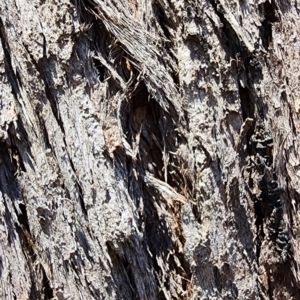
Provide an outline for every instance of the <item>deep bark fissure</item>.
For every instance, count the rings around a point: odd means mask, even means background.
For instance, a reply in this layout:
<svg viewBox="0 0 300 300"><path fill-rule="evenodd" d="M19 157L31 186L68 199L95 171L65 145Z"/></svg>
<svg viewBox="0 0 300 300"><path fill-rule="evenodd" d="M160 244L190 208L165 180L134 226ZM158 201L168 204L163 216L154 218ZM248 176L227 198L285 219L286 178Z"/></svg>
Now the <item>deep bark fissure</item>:
<svg viewBox="0 0 300 300"><path fill-rule="evenodd" d="M20 92L19 89L18 85L18 81L12 65L11 57L8 42L7 44L7 39L5 29L5 27L1 18L0 16L0 36L2 47L4 52L5 60L5 67L9 82L11 86L12 92L15 97L16 100L18 100Z"/></svg>
<svg viewBox="0 0 300 300"><path fill-rule="evenodd" d="M263 46L267 51L269 50L269 46L273 39L272 32L272 23L280 21L279 20L278 11L275 2L273 0L269 2L267 1L260 5L259 8L261 11L261 13L264 17L264 21L263 19L262 24L260 29L260 33L262 41Z"/></svg>
<svg viewBox="0 0 300 300"><path fill-rule="evenodd" d="M163 152L168 153L168 151L176 151L173 141L168 135L173 134L174 130L169 128L174 121L172 119L177 117L171 111L166 114L149 94L145 85L142 81L133 93L130 100L123 101L121 110L122 130L130 147L138 147L137 160L133 161L128 156L125 160L123 149L117 149L114 155L118 155L119 159L115 161L115 167L119 169L126 167L123 171L128 177L128 190L133 199L149 188L143 186L143 178L146 174L145 171L155 172L154 175L161 180L165 181L173 187L185 184L186 180L178 173L179 169L179 163L175 157L169 159L174 162L175 167L168 167L168 170L164 170L166 163L164 161ZM161 272L160 268L156 263L155 256L164 254L165 258L169 250L174 248L171 238L166 235L169 230L167 225L159 227L158 231L154 230L154 234L150 233L150 237L148 243L150 250L154 255L152 262L157 274ZM185 269L185 274L173 264L170 265L176 272L189 279L188 270L183 255L176 251L175 254L178 257ZM160 234L160 240L169 239L157 253L157 238ZM156 216L154 221L153 216L149 219L145 217L145 223L156 224L161 222L160 218ZM96 39L94 48L102 52L101 54L105 59L106 55L103 51L103 47L97 47L97 41ZM124 76L124 81L129 80L125 73L118 71L118 74ZM178 232L178 239L183 243L182 233ZM183 290L188 290L187 281L184 281ZM96 69L103 68L102 64L97 62ZM121 52L121 50L117 50L118 45L115 45L114 53ZM150 199L152 195L148 196L144 194L145 199ZM138 178L136 179L134 174L138 172ZM146 226L145 235L149 234ZM146 208L150 210L156 209L150 207ZM117 161L123 162L116 165ZM115 84L114 80L109 84ZM95 10L91 6L90 10ZM122 65L125 66L124 59ZM167 29L163 28L164 33ZM177 174L175 177L172 172ZM152 241L155 241L151 247ZM151 225L148 229L153 228ZM168 115L172 115L171 119ZM91 33L92 37L95 34ZM135 77L139 76L136 73ZM117 59L121 62L123 60Z"/></svg>
<svg viewBox="0 0 300 300"><path fill-rule="evenodd" d="M42 290L44 298L44 300L49 300L53 299L54 296L53 289L50 287L49 280L43 268L42 270Z"/></svg>

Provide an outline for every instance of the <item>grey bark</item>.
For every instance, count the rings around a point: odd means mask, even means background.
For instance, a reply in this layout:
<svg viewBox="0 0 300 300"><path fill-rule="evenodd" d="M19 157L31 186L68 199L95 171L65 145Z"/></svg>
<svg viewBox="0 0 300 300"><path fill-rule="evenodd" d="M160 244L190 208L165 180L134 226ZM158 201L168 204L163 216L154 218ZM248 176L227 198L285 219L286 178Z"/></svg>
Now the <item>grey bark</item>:
<svg viewBox="0 0 300 300"><path fill-rule="evenodd" d="M295 0L130 0L126 1L78 0L1 0L0 5L0 214L0 299L296 299L300 299L299 290L300 235L299 224L300 181L299 146L299 73L299 2Z"/></svg>

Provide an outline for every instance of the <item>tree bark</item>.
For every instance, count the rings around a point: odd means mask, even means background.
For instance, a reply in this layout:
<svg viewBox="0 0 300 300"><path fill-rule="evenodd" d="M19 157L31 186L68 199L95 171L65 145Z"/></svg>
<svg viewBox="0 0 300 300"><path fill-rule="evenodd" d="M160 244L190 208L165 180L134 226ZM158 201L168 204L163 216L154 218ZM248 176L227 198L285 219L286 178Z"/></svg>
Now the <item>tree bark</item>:
<svg viewBox="0 0 300 300"><path fill-rule="evenodd" d="M288 299L299 299L300 227L299 223L300 185L299 139L300 123L299 61L300 35L299 4L298 0L130 0L126 1L110 0L1 0L0 5L0 214L0 257L1 299Z"/></svg>

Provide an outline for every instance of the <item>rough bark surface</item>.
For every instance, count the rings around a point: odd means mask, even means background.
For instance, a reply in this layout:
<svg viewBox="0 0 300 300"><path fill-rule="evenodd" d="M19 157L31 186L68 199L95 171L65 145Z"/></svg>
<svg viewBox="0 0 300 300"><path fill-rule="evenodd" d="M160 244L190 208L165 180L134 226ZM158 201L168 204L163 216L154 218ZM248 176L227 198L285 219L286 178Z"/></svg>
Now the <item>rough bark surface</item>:
<svg viewBox="0 0 300 300"><path fill-rule="evenodd" d="M0 214L0 257L1 299L288 299L299 299L300 228L299 218L300 192L299 131L300 90L299 86L300 8L297 0L81 0L0 0Z"/></svg>

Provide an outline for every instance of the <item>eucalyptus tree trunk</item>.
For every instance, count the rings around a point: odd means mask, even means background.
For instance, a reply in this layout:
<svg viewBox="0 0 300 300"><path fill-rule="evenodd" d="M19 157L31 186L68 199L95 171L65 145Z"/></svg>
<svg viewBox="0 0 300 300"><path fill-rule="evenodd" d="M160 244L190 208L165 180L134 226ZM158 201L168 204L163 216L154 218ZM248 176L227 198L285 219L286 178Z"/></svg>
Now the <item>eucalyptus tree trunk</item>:
<svg viewBox="0 0 300 300"><path fill-rule="evenodd" d="M299 299L300 227L299 219L300 189L299 134L300 130L299 113L300 108L299 69L300 31L299 4L297 0L92 0L1 0L0 5L0 214L0 299L7 299Z"/></svg>

